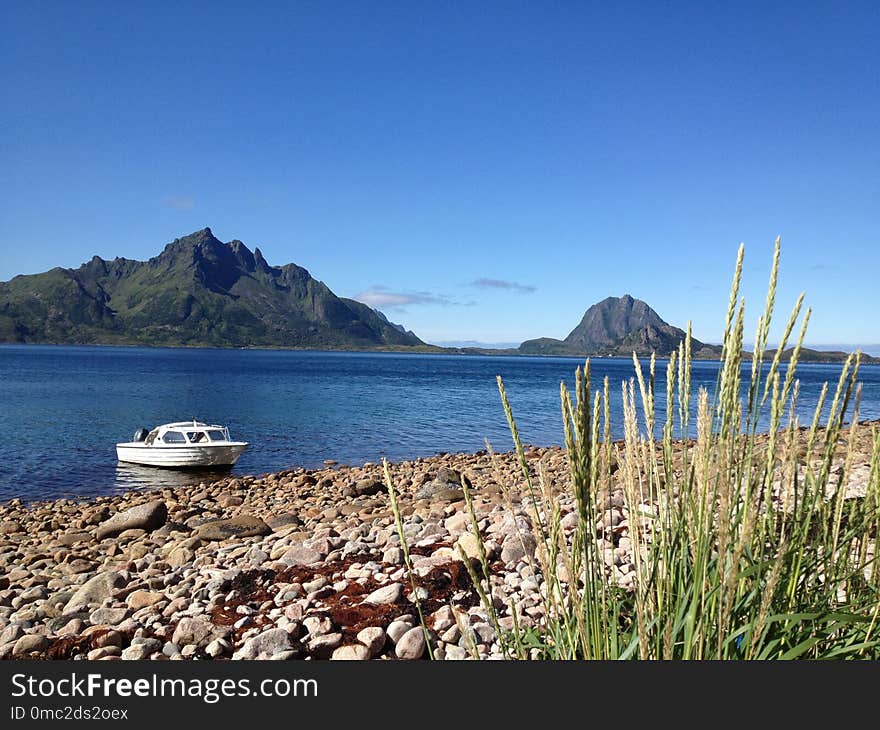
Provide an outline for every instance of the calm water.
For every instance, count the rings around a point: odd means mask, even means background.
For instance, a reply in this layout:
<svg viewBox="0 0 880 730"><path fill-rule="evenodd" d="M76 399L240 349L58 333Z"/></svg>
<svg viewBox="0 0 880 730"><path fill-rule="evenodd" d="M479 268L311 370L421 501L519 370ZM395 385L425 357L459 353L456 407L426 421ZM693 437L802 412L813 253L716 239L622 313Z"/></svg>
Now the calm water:
<svg viewBox="0 0 880 730"><path fill-rule="evenodd" d="M191 418L228 425L232 436L252 443L231 473L256 474L298 466L315 467L330 459L346 464L482 449L487 437L497 451L512 447L494 376L503 375L523 441L541 445L560 444L563 440L558 391L561 379L571 386L579 359L236 350L36 346L0 345L0 501L14 497L33 499L104 494L125 489L202 481L207 475L118 465L114 443L129 440L136 429ZM798 370L801 383L800 409L805 413L814 407L823 381L837 382L840 365L801 365ZM629 359L593 360L594 383L609 375L613 396L612 424L621 426L620 383L634 375ZM880 366L863 366L861 418L880 418ZM714 388L718 363L694 363L694 384ZM665 361L658 364L657 382L665 388Z"/></svg>

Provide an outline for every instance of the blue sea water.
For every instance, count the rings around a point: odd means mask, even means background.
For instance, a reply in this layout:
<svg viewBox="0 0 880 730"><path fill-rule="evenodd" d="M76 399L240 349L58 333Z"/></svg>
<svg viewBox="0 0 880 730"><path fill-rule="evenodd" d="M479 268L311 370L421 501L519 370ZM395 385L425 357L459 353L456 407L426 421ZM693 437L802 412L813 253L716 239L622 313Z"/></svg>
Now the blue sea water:
<svg viewBox="0 0 880 730"><path fill-rule="evenodd" d="M503 377L523 442L539 445L562 444L563 436L559 398L560 380L572 388L578 359L562 358L254 350L0 345L0 501L16 497L28 500L101 495L129 489L198 482L213 474L152 469L118 464L114 443L129 440L136 429L191 418L229 426L233 437L252 443L230 473L258 474L301 466L320 467L326 458L354 466L386 457L395 460L446 452L472 452L485 448L485 438L500 452L513 447L496 385L496 374ZM634 375L631 359L593 359L593 384L608 376L611 384L613 437L621 437L621 383ZM835 387L842 366L809 364L798 366L800 385L799 410L806 419L815 407L823 381ZM880 419L880 366L861 366L861 419ZM693 368L693 390L702 385L713 391L719 363L698 361ZM665 391L665 361L657 362L658 391Z"/></svg>

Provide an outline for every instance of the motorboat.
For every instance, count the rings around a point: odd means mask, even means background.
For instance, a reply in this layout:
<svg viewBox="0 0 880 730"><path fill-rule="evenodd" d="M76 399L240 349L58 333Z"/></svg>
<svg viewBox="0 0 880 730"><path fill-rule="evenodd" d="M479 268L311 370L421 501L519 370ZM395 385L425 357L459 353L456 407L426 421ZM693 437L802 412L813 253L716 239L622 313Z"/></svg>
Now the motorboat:
<svg viewBox="0 0 880 730"><path fill-rule="evenodd" d="M227 427L219 425L210 425L194 419L190 421L163 424L149 431L142 428L135 432L132 441L115 444L118 461L150 466L171 467L209 467L232 466L249 446L247 442L232 440Z"/></svg>

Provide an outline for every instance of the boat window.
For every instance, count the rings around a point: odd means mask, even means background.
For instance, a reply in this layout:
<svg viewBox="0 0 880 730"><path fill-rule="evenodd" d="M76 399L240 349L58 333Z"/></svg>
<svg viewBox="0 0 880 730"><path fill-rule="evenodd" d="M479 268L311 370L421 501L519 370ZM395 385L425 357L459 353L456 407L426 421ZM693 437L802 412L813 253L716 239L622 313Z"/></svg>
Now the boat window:
<svg viewBox="0 0 880 730"><path fill-rule="evenodd" d="M155 440L158 434L158 429L153 429L148 435L145 441L145 445L151 445Z"/></svg>
<svg viewBox="0 0 880 730"><path fill-rule="evenodd" d="M211 430L207 432L207 434L211 441L224 441L225 437L222 431L218 430Z"/></svg>
<svg viewBox="0 0 880 730"><path fill-rule="evenodd" d="M195 432L187 432L187 437L190 443L198 443L206 441L206 437L204 432L199 431Z"/></svg>
<svg viewBox="0 0 880 730"><path fill-rule="evenodd" d="M179 432L172 431L168 431L163 435L162 440L166 443L185 443L185 439L183 434Z"/></svg>

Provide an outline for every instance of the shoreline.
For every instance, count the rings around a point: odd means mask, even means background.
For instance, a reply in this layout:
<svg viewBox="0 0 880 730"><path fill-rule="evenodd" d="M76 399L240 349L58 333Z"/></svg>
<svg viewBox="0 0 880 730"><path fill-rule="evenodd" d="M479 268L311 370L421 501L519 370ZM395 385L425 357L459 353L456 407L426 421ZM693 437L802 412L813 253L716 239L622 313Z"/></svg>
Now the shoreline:
<svg viewBox="0 0 880 730"><path fill-rule="evenodd" d="M441 454L388 464L414 571L415 589L409 579L380 462L351 466L329 463L318 469L294 468L256 476L230 476L207 483L102 496L86 500L60 499L26 506L14 499L0 506L0 658L86 659L420 659L429 652L414 603L416 590L429 630L430 651L438 658L501 657L498 639L457 550L462 549L471 561L478 555L461 484L469 484L480 531L488 552L492 600L499 606L515 605L521 628L544 626L543 577L536 568L531 503L516 456L512 452L497 453L495 465L487 452ZM630 591L636 575L625 532L629 510L612 476L599 497L604 516L598 527L608 556L608 579ZM562 447L529 446L525 452L532 478L544 474L566 531L575 528L577 513L569 486L567 454ZM847 488L855 496L868 480L872 430L879 421L864 421ZM514 620L508 612L498 628L511 629ZM835 455L834 469L842 468L842 454Z"/></svg>
<svg viewBox="0 0 880 730"><path fill-rule="evenodd" d="M325 349L305 347L230 345L177 345L122 343L90 343L0 342L0 347L7 346L129 348L184 350L238 350L280 352L309 352L325 354L339 353L360 354L417 355L434 355L523 358L565 359L580 362L587 360L620 360L631 361L632 355L608 355L604 354L580 355L562 355L535 353L522 353L514 351L483 348L446 348L438 346L413 346L409 349L398 349L392 346L383 346L358 349L344 348ZM838 357L833 358L816 358L814 354L824 352L804 346L804 350L810 355L800 361L798 365L842 365L851 352L833 351ZM880 357L870 355L863 351L861 365L880 365ZM704 357L694 354L692 359L697 362L723 362L719 357ZM752 353L744 350L744 363L750 362ZM652 354L637 354L640 360L649 360ZM669 355L656 356L659 363L670 359Z"/></svg>

